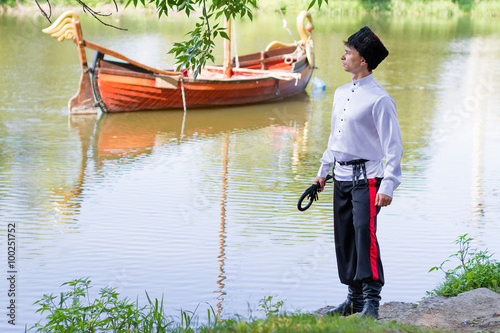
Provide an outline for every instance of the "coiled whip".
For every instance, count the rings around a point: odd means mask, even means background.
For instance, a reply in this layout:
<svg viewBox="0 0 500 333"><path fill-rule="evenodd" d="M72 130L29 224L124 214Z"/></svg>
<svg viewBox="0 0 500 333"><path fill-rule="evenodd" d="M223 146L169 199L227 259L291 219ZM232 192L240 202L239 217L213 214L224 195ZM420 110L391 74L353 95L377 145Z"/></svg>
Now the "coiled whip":
<svg viewBox="0 0 500 333"><path fill-rule="evenodd" d="M312 185L307 189L306 189L299 199L298 204L297 202L297 207L299 211L304 211L308 209L312 204L313 202L318 200L318 195L320 187L320 183L316 183ZM308 197L309 201L305 207L302 206L303 201ZM325 182L332 178L332 176L331 175L327 175Z"/></svg>

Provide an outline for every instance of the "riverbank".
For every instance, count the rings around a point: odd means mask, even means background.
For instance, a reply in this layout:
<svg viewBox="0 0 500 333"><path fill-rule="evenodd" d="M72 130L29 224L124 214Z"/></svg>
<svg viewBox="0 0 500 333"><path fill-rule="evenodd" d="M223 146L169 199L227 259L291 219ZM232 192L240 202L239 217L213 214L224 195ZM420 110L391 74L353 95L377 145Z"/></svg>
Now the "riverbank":
<svg viewBox="0 0 500 333"><path fill-rule="evenodd" d="M396 323L424 329L440 330L448 332L500 332L500 294L485 288L480 288L462 293L455 297L436 296L429 296L417 303L403 302L388 302L381 305L379 312L379 322L384 323ZM334 307L326 307L317 311L321 313L333 308Z"/></svg>
<svg viewBox="0 0 500 333"><path fill-rule="evenodd" d="M480 288L459 294L457 297L434 296L425 297L420 303L389 302L382 305L380 311L380 321L395 321L401 324L437 329L455 332L500 332L500 294L485 288Z"/></svg>
<svg viewBox="0 0 500 333"><path fill-rule="evenodd" d="M494 0L483 1L475 0L353 0L330 0L328 5L323 4L320 10L315 6L314 10L316 14L327 15L339 15L341 16L371 14L378 13L399 16L431 16L448 17L465 15L476 17L496 17L500 16L500 0ZM297 0L286 3L286 9L300 9L308 6L310 0ZM274 8L272 2L263 2L260 6L266 6L271 10Z"/></svg>
<svg viewBox="0 0 500 333"><path fill-rule="evenodd" d="M315 15L350 16L379 13L388 15L403 16L431 16L442 17L465 16L488 18L500 17L500 0L479 1L475 0L414 0L330 0L329 5L323 4L319 10L316 4L311 10ZM10 15L21 16L41 12L34 1L0 0L0 15ZM117 15L124 14L127 1L118 1L116 7L113 3L97 0L90 0L85 3L97 11ZM51 0L51 8L53 12L61 12L69 9L80 10L82 6L77 6L77 2L70 0ZM293 0L291 1L280 1L281 10L297 11L308 7L310 0ZM277 4L273 1L259 1L259 8L255 13L277 11ZM133 11L149 12L156 15L156 9L152 6L144 7L140 5L136 8L130 6L125 10L129 14ZM41 2L41 7L49 13L49 7L47 3Z"/></svg>

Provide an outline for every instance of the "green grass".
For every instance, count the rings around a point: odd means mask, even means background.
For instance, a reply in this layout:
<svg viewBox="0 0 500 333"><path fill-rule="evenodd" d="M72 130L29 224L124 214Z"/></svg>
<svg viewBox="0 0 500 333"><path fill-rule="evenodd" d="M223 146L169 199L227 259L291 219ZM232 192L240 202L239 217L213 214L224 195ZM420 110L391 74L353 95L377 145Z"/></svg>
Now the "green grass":
<svg viewBox="0 0 500 333"><path fill-rule="evenodd" d="M443 271L445 274L444 282L440 283L435 289L427 293L430 294L449 296L456 296L461 293L479 288L487 288L496 292L500 292L500 262L491 259L492 255L486 250L479 250L471 248L472 239L466 234L458 237L455 243L459 246L459 250L448 257L452 259L458 259L459 265L452 269L444 270L443 266L451 260L449 259L443 261L440 266L433 267L430 271L439 270Z"/></svg>
<svg viewBox="0 0 500 333"><path fill-rule="evenodd" d="M320 318L317 316L309 314L292 314L290 315L273 315L263 319L248 322L242 320L238 321L228 320L224 320L216 328L202 328L200 332L230 332L234 333L259 332L271 332L276 333L283 332L313 332L317 333L338 332L348 333L369 332L379 333L388 332L439 332L436 330L432 330L397 324L393 322L377 322L372 319L352 316L348 317L328 316Z"/></svg>
<svg viewBox="0 0 500 333"><path fill-rule="evenodd" d="M88 332L134 332L138 333L161 332L199 332L203 333L218 332L342 332L350 333L365 332L412 332L419 333L439 331L402 325L392 322L377 322L370 318L352 316L348 317L329 316L319 317L317 315L300 313L286 314L282 313L283 301L274 302L271 296L263 298L259 304L259 310L263 312L263 319L250 320L236 319L220 319L211 307L207 309L207 319L205 324L199 326L196 311L181 311L180 316L175 318L166 314L163 305L163 300L153 300L147 295L148 305L142 306L136 302L125 299L119 299L119 295L114 288L105 287L100 290L96 299L91 300L90 294L91 284L89 277L68 282L62 284L70 289L57 295L47 294L34 303L40 306L36 312L45 316L30 328L29 332L51 333Z"/></svg>
<svg viewBox="0 0 500 333"><path fill-rule="evenodd" d="M500 263L487 263L473 267L465 273L456 275L452 274L446 277L444 282L439 285L434 291L434 294L446 296L455 296L461 293L479 288L487 288L496 292L500 292L500 288L499 284L500 280Z"/></svg>

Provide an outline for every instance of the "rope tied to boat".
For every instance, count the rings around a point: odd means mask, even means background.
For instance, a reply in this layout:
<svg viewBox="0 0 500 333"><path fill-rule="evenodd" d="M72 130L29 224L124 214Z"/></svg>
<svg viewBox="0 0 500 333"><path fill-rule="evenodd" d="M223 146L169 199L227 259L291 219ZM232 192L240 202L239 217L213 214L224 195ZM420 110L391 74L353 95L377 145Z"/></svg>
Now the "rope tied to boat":
<svg viewBox="0 0 500 333"><path fill-rule="evenodd" d="M183 108L184 112L182 124L181 133L181 139L183 139L184 133L184 129L186 117L187 110L185 94L183 82L184 81L183 77L180 78L181 88L181 92L183 104Z"/></svg>
<svg viewBox="0 0 500 333"><path fill-rule="evenodd" d="M239 58L237 48L237 41L236 24L236 20L234 19L233 21L231 33L232 35L231 40L233 41L234 51L235 57L234 55L235 61L235 67L238 68L240 67Z"/></svg>
<svg viewBox="0 0 500 333"><path fill-rule="evenodd" d="M320 191L320 185L319 183L315 183L312 185L307 189L306 189L299 199L298 204L297 202L297 207L299 211L304 211L308 209L311 206L313 202L318 200L319 196L318 194ZM309 199L309 201L306 206L302 207L302 203L305 199ZM332 176L331 175L327 175L325 182L332 178Z"/></svg>
<svg viewBox="0 0 500 333"><path fill-rule="evenodd" d="M284 74L278 73L274 73L270 71L269 76L270 77L275 78L273 79L288 81L296 79L295 80L295 87L297 84L301 77L301 74L299 73L282 73Z"/></svg>

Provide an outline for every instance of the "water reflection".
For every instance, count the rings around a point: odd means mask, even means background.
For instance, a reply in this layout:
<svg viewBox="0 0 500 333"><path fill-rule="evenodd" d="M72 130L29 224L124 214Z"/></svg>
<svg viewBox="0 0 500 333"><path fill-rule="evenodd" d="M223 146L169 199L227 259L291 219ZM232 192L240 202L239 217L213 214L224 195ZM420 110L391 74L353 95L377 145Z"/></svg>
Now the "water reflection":
<svg viewBox="0 0 500 333"><path fill-rule="evenodd" d="M108 163L131 163L154 153L155 149L171 145L176 145L192 140L221 135L224 137L224 151L222 155L225 160L224 173L227 173L227 147L230 133L268 127L274 140L270 143L277 148L281 145L287 146L291 143L278 139L291 132L293 137L298 138L299 130L303 133L293 147L294 160L298 160L297 153L305 149L307 136L308 100L307 94L301 93L289 99L268 104L264 107L260 105L255 105L232 108L205 110L189 110L185 119L182 112L176 111L160 112L156 111L132 113L69 116L69 126L78 133L81 144L81 161L76 182L72 185L66 185L52 189L54 209L62 215L68 215L77 212L84 183L87 165L92 163L98 171Z"/></svg>
<svg viewBox="0 0 500 333"><path fill-rule="evenodd" d="M485 145L484 138L484 133L485 111L487 107L487 100L492 98L482 93L485 87L481 87L480 81L487 77L490 72L489 67L480 64L486 64L491 62L493 53L490 51L485 54L483 49L485 44L482 40L474 39L470 46L471 50L469 60L469 66L467 66L466 79L467 85L466 89L467 93L462 103L468 100L474 99L477 103L472 116L472 138L473 142L471 158L472 164L471 204L472 218L473 223L480 223L484 215L484 190L483 186L484 178L484 149Z"/></svg>
<svg viewBox="0 0 500 333"><path fill-rule="evenodd" d="M434 165L440 165L449 177L442 176L440 182L451 188L455 188L463 195L460 199L466 213L459 217L467 226L473 228L476 237L482 233L489 219L488 215L494 207L488 205L487 193L491 191L489 184L498 179L497 173L487 169L487 151L495 146L495 140L491 141L486 140L487 133L491 133L488 123L494 127L494 101L498 101L498 89L499 85L498 76L494 74L497 69L498 57L498 43L495 38L487 37L475 37L470 38L451 40L449 46L450 60L442 64L441 72L442 88L439 94L432 136L433 144L441 153L434 158ZM456 186L451 179L445 184L446 179L454 176L456 180Z"/></svg>
<svg viewBox="0 0 500 333"><path fill-rule="evenodd" d="M219 250L218 260L220 264L219 269L220 273L217 280L218 290L215 292L218 293L217 300L217 315L219 316L222 314L224 297L226 293L224 289L225 286L224 281L226 279L225 266L226 255L225 250L226 242L225 244L226 236L227 199L228 165L229 133L224 133L223 138L222 161L222 175L221 198L221 210L220 215L221 219L219 235L220 252Z"/></svg>
<svg viewBox="0 0 500 333"><path fill-rule="evenodd" d="M217 314L223 312L225 270L226 225L228 194L229 153L231 140L237 142L238 133L247 131L267 128L270 138L264 138L258 145L268 145L274 150L291 150L293 168L299 168L300 155L307 151L308 120L311 116L308 106L308 98L306 94L300 94L284 101L279 101L263 107L258 105L222 109L204 110L189 110L183 124L183 113L178 111L129 113L121 114L81 115L69 117L69 127L77 133L81 144L81 161L74 184L59 186L51 189L51 206L54 211L54 217L59 223L78 222L78 215L85 197L86 177L94 178L97 173L105 177L106 169L111 165L131 164L149 157L169 146L176 146L214 136L222 139L222 146L220 154L221 164L220 222L219 239L220 250L217 258L219 263L219 275L217 281Z"/></svg>
<svg viewBox="0 0 500 333"><path fill-rule="evenodd" d="M188 110L184 125L183 122L183 113L179 111L126 113L114 115L102 114L93 125L92 118L82 119L75 117L70 118L71 127L77 128L82 143L93 141L93 157L99 166L108 161L117 159L134 160L143 155L151 154L155 148L170 144L176 144L205 137L217 136L225 133L243 131L271 126L271 127L282 126L288 127L292 123L301 124L305 122L308 113L307 109L308 97L304 92L284 101L268 104L264 107L260 105L255 105L233 108L205 110ZM92 138L87 135L91 134Z"/></svg>
<svg viewBox="0 0 500 333"><path fill-rule="evenodd" d="M474 38L470 44L470 56L467 64L465 94L461 103L466 113L462 115L466 122L470 112L472 119L472 138L473 142L471 158L472 164L471 207L473 224L482 224L485 206L484 197L484 183L486 180L484 173L485 129L485 125L490 104L494 97L496 90L491 69L491 64L495 62L495 51L498 47L493 39L489 38Z"/></svg>

